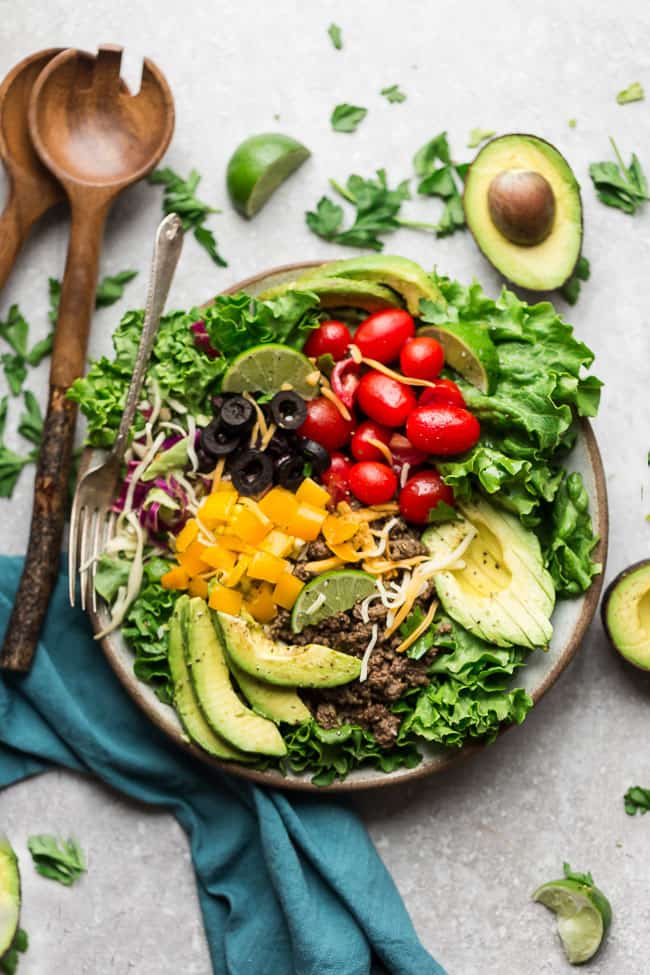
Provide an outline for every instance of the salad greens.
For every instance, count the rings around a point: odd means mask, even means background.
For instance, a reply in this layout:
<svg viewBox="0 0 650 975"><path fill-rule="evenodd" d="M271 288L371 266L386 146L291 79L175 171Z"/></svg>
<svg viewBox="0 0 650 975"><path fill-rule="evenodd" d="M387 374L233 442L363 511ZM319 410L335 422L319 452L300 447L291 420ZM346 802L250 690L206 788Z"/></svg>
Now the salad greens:
<svg viewBox="0 0 650 975"><path fill-rule="evenodd" d="M402 92L397 84L388 86L380 90L380 94L386 98L389 103L401 103L405 101L407 97L405 93Z"/></svg>
<svg viewBox="0 0 650 975"><path fill-rule="evenodd" d="M626 167L615 141L610 136L610 141L618 162L605 161L591 164L588 169L599 199L607 205L617 208L630 215L634 215L648 198L648 190L646 178L637 155L632 153L630 165Z"/></svg>
<svg viewBox="0 0 650 975"><path fill-rule="evenodd" d="M209 215L221 212L196 197L195 193L201 178L200 174L192 169L186 181L168 166L161 169L157 169L149 175L148 180L151 184L161 185L165 188L162 205L164 214L177 213L182 219L184 231L192 230L196 241L202 246L217 265L225 267L227 263L218 250L218 246L213 232L203 225Z"/></svg>
<svg viewBox="0 0 650 975"><path fill-rule="evenodd" d="M367 109L362 107L353 105L346 103L341 103L333 109L330 120L331 126L334 131L346 133L351 133L355 131L360 123L367 116Z"/></svg>
<svg viewBox="0 0 650 975"><path fill-rule="evenodd" d="M27 845L38 873L45 877L56 881L66 886L72 886L86 870L86 862L82 849L74 839L63 840L59 842L55 836L44 834L29 836Z"/></svg>
<svg viewBox="0 0 650 975"><path fill-rule="evenodd" d="M173 695L168 660L167 630L179 592L162 588L159 579L170 568L170 563L158 557L154 557L145 562L143 584L137 597L126 614L122 632L135 653L134 672L137 677L152 686L161 701L172 704ZM124 565L100 565L101 573L98 585L115 592L125 582Z"/></svg>
<svg viewBox="0 0 650 975"><path fill-rule="evenodd" d="M624 797L625 812L629 815L634 816L637 812L643 815L650 811L650 790L639 786L634 786L627 790Z"/></svg>

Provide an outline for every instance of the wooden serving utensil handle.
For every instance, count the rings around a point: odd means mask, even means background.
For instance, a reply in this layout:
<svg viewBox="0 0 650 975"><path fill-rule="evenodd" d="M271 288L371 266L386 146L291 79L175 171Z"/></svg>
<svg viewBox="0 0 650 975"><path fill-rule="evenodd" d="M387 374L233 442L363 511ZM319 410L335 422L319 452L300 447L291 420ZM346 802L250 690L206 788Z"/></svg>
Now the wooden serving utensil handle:
<svg viewBox="0 0 650 975"><path fill-rule="evenodd" d="M0 666L5 669L24 672L29 670L58 570L65 517L69 476L77 411L76 405L65 397L69 385L84 372L88 336L94 307L101 241L110 199L98 206L73 206L71 233L52 354L49 399L38 462L34 492L34 502L28 547L23 570L0 656Z"/></svg>
<svg viewBox="0 0 650 975"><path fill-rule="evenodd" d="M19 196L12 185L7 203L0 219L0 289L4 286L15 262L18 252L25 241L33 224L44 212L44 207L39 205L32 205L33 200L25 194L20 206L18 200Z"/></svg>

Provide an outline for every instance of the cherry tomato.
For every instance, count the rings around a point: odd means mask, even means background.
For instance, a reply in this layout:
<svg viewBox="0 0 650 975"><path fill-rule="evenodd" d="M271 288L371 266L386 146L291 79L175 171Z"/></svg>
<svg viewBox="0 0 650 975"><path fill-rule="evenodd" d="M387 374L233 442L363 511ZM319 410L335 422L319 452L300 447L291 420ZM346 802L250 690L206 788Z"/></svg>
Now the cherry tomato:
<svg viewBox="0 0 650 975"><path fill-rule="evenodd" d="M365 374L360 381L357 391L357 401L359 406L368 417L385 426L392 428L402 426L411 412L416 406L416 398L411 388L380 372L374 370Z"/></svg>
<svg viewBox="0 0 650 975"><path fill-rule="evenodd" d="M350 494L349 475L353 465L350 460L341 453L336 451L330 454L330 465L320 478L330 494L333 505L348 498Z"/></svg>
<svg viewBox="0 0 650 975"><path fill-rule="evenodd" d="M435 379L435 386L425 388L419 398L418 405L427 405L434 402L448 402L463 407L465 406L465 401L462 393L459 387L452 380L446 379Z"/></svg>
<svg viewBox="0 0 650 975"><path fill-rule="evenodd" d="M363 461L354 465L350 472L349 481L351 490L357 499L367 505L381 504L390 500L395 494L398 485L397 477L392 469L385 464L372 461Z"/></svg>
<svg viewBox="0 0 650 975"><path fill-rule="evenodd" d="M388 445L391 435L390 431L375 422L368 420L361 423L353 434L350 446L350 450L353 456L357 461L372 460L382 460L386 456L369 440L375 440Z"/></svg>
<svg viewBox="0 0 650 975"><path fill-rule="evenodd" d="M307 402L307 418L298 431L299 435L313 440L325 447L329 451L335 450L348 442L355 425L352 421L346 421L333 403L324 397L318 397Z"/></svg>
<svg viewBox="0 0 650 975"><path fill-rule="evenodd" d="M478 440L480 433L479 423L475 416L467 410L454 404L441 401L418 407L410 414L406 426L407 437L415 447L433 454L442 455L450 455L460 453L471 448Z"/></svg>
<svg viewBox="0 0 650 975"><path fill-rule="evenodd" d="M400 351L400 366L402 373L406 376L427 380L435 380L444 366L444 351L442 345L432 337L420 336L407 341Z"/></svg>
<svg viewBox="0 0 650 975"><path fill-rule="evenodd" d="M387 309L375 313L370 316L360 325L355 334L354 341L364 356L375 359L383 364L388 364L397 358L403 345L408 339L413 337L415 330L414 320L408 312L400 309Z"/></svg>
<svg viewBox="0 0 650 975"><path fill-rule="evenodd" d="M322 355L330 354L336 362L343 359L352 340L352 336L346 324L337 320L328 320L321 323L309 336L303 349L305 355L317 358Z"/></svg>
<svg viewBox="0 0 650 975"><path fill-rule="evenodd" d="M429 513L441 500L450 506L454 506L454 495L452 489L446 485L436 470L427 470L418 473L408 479L401 491L399 497L400 513L406 521L417 524L427 524Z"/></svg>
<svg viewBox="0 0 650 975"><path fill-rule="evenodd" d="M427 454L415 448L406 437L399 433L393 433L389 441L389 448L393 457L394 462L393 466L399 468L406 464L410 466L416 466L424 462L427 458Z"/></svg>
<svg viewBox="0 0 650 975"><path fill-rule="evenodd" d="M332 371L330 379L332 390L346 407L350 410L353 408L356 399L357 391L360 379L360 366L351 358L346 358L337 362Z"/></svg>

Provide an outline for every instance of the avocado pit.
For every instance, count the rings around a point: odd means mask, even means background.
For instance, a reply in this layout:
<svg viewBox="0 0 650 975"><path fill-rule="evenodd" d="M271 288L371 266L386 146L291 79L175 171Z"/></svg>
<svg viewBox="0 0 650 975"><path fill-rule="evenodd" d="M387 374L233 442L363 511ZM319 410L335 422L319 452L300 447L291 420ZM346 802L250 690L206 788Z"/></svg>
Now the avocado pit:
<svg viewBox="0 0 650 975"><path fill-rule="evenodd" d="M549 181L538 172L522 169L508 169L501 172L491 180L487 193L488 208L492 221L501 234L514 244L525 246L533 246L540 243L549 236L553 227L556 209L555 195Z"/></svg>

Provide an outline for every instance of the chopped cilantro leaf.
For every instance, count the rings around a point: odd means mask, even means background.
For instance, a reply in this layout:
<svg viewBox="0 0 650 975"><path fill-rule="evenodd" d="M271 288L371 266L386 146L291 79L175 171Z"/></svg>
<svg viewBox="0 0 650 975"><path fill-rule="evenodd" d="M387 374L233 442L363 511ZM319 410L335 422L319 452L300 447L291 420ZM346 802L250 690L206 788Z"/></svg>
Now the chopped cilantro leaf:
<svg viewBox="0 0 650 975"><path fill-rule="evenodd" d="M78 843L73 839L58 841L56 837L50 835L43 834L28 837L28 847L36 867L37 872L43 876L56 881L66 886L71 886L86 870L85 857Z"/></svg>
<svg viewBox="0 0 650 975"><path fill-rule="evenodd" d="M37 400L33 393L28 390L24 390L24 400L26 412L21 415L18 428L19 433L26 439L38 446L40 445L43 431L43 417Z"/></svg>
<svg viewBox="0 0 650 975"><path fill-rule="evenodd" d="M614 140L609 138L618 162L604 161L591 164L589 170L598 198L607 205L620 209L626 213L631 215L635 214L643 202L648 201L647 183L638 157L633 153L629 167L625 165Z"/></svg>
<svg viewBox="0 0 650 975"><path fill-rule="evenodd" d="M95 301L96 308L106 307L112 305L122 297L125 285L138 275L137 270L124 270L113 276L105 276L100 282L97 287Z"/></svg>
<svg viewBox="0 0 650 975"><path fill-rule="evenodd" d="M575 305L579 296L581 287L581 282L587 281L590 276L590 265L588 259L581 255L578 261L572 275L559 290L563 298L571 305Z"/></svg>
<svg viewBox="0 0 650 975"><path fill-rule="evenodd" d="M206 250L217 265L226 267L227 263L218 250L217 243L212 231L203 226L208 215L221 212L194 196L201 178L197 170L192 170L186 181L170 168L156 169L148 178L149 183L163 185L164 191L162 206L164 214L177 213L181 217L184 230L192 230L197 241Z"/></svg>
<svg viewBox="0 0 650 975"><path fill-rule="evenodd" d="M6 421L8 402L8 397L4 396L0 401L0 498L10 498L23 467L35 459L35 451L26 456L21 456L6 446L3 441L3 437Z"/></svg>
<svg viewBox="0 0 650 975"><path fill-rule="evenodd" d="M574 118L570 118L567 123L568 125L571 129L575 129L577 125L577 120Z"/></svg>
<svg viewBox="0 0 650 975"><path fill-rule="evenodd" d="M461 193L458 187L458 179L463 183L467 170L467 164L456 165L452 160L446 132L442 132L425 144L416 154L413 160L414 169L420 180L418 187L418 194L440 197L444 202L444 208L441 216L434 228L438 237L448 236L466 225Z"/></svg>
<svg viewBox="0 0 650 975"><path fill-rule="evenodd" d="M342 35L342 30L340 26L332 22L328 28L327 32L335 49L341 50L343 46Z"/></svg>
<svg viewBox="0 0 650 975"><path fill-rule="evenodd" d="M467 145L468 148L476 148L483 142L495 135L495 130L492 130L477 128L470 130Z"/></svg>
<svg viewBox="0 0 650 975"><path fill-rule="evenodd" d="M460 520L458 513L455 508L443 501L439 501L436 505L430 508L427 519L428 523L434 523L438 524L446 522Z"/></svg>
<svg viewBox="0 0 650 975"><path fill-rule="evenodd" d="M591 887L595 886L594 879L590 872L582 873L573 871L568 862L563 862L563 869L565 878L583 886Z"/></svg>
<svg viewBox="0 0 650 975"><path fill-rule="evenodd" d="M623 105L628 103L645 100L644 90L642 86L639 82L634 82L625 89L621 90L616 96L616 100L619 105Z"/></svg>
<svg viewBox="0 0 650 975"><path fill-rule="evenodd" d="M351 133L355 131L358 126L367 114L367 109L346 103L343 103L336 106L331 115L330 121L333 130L338 132Z"/></svg>
<svg viewBox="0 0 650 975"><path fill-rule="evenodd" d="M351 175L344 186L331 179L332 188L347 201L353 204L356 210L354 222L347 229L343 228L344 213L342 207L335 205L329 197L322 197L315 210L306 214L307 225L315 233L323 238L345 246L366 247L379 252L384 246L380 236L398 228L402 223L397 216L403 201L409 198L408 181L403 181L394 189L388 188L386 170L378 170L376 179L365 179L355 174Z"/></svg>
<svg viewBox="0 0 650 975"><path fill-rule="evenodd" d="M389 103L401 103L405 101L408 96L400 90L398 85L395 84L381 89L380 94L386 98Z"/></svg>
<svg viewBox="0 0 650 975"><path fill-rule="evenodd" d="M48 318L53 324L57 321L61 292L61 282L56 278L50 277L48 280L49 306Z"/></svg>
<svg viewBox="0 0 650 975"><path fill-rule="evenodd" d="M634 786L627 790L624 797L625 812L629 815L634 816L637 812L643 815L650 811L650 790L639 786Z"/></svg>

